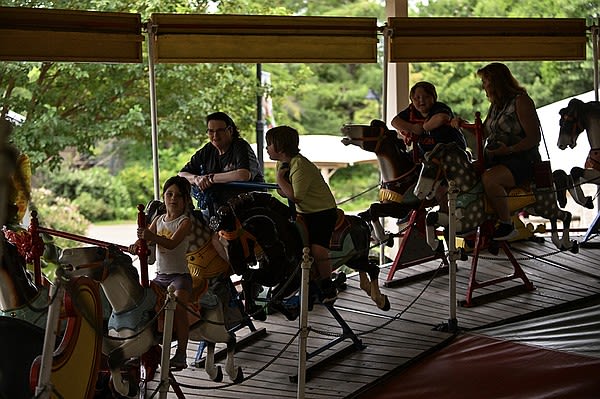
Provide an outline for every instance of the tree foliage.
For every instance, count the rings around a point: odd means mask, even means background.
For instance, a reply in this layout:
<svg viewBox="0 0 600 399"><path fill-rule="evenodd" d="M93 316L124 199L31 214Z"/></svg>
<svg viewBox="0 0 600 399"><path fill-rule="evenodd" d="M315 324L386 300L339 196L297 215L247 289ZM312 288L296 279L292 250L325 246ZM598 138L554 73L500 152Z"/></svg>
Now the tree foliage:
<svg viewBox="0 0 600 399"><path fill-rule="evenodd" d="M105 166L127 185L132 202L139 203L151 190L151 132L148 63L146 59L140 65L37 62L0 62L0 109L13 111L26 116L26 121L16 129L13 140L30 157L34 168L44 167L64 171L65 161L73 168ZM267 86L257 84L255 64L156 64L156 84L161 180L176 172L192 152L207 141L204 118L208 113L221 110L232 114L245 138L254 141L256 129L256 103L258 94L267 94L272 98L276 123L293 125L303 134L337 134L344 123L366 123L380 116L383 70L381 62L376 64L264 64L261 69L271 73L271 84ZM0 0L0 5L140 13L144 21L153 13L200 13L376 17L381 27L385 21L385 0L222 0L218 1L202 0ZM582 0L543 0L532 2L509 0L430 0L413 3L409 15L415 17L599 17L598 1ZM590 46L587 60L567 62L508 62L509 66L539 106L592 89L593 75ZM437 86L440 98L467 120L478 110L485 115L488 104L475 73L485 62L411 63L410 82L428 80ZM338 199L351 196L353 192L343 191L347 186L347 173L337 172L332 179ZM355 192L369 187L371 182L355 178ZM353 175L373 173L359 168L345 171Z"/></svg>
<svg viewBox="0 0 600 399"><path fill-rule="evenodd" d="M415 12L424 17L502 17L525 18L587 18L590 23L600 15L600 7L597 2L585 0L544 0L533 2L527 2L512 0L500 0L492 2L481 0L435 0L417 3ZM587 61L532 61L506 62L517 79L526 88L538 107L593 89L593 75L592 48L588 42ZM446 63L412 63L410 79L413 84L419 80L428 80L436 85L440 99L450 105L457 114L472 120L474 113L478 111L485 115L489 103L481 89L481 82L474 73L488 62L450 62Z"/></svg>

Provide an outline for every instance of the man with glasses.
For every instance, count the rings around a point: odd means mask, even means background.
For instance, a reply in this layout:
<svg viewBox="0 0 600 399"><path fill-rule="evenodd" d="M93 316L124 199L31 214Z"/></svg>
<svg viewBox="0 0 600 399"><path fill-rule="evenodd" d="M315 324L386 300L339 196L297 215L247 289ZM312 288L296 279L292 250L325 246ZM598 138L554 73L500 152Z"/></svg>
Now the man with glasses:
<svg viewBox="0 0 600 399"><path fill-rule="evenodd" d="M222 112L216 112L206 116L207 132L210 142L205 145L192 156L190 160L180 171L178 175L187 179L193 187L194 195L198 200L198 204L201 209L208 211L209 216L213 216L220 205L224 204L230 198L243 192L252 190L237 187L233 188L221 183L238 182L264 182L264 178L255 153L247 141L241 138L236 126L230 116Z"/></svg>

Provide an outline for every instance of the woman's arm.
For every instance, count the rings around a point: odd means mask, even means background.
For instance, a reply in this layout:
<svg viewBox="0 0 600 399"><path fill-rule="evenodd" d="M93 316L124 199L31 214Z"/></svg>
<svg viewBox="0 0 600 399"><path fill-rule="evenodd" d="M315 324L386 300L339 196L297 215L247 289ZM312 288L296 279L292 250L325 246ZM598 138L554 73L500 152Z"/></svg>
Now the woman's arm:
<svg viewBox="0 0 600 399"><path fill-rule="evenodd" d="M528 150L539 145L541 138L541 133L540 124L533 100L527 95L521 95L517 97L516 104L516 110L519 121L524 131L525 137L518 143L512 146L512 152L520 152Z"/></svg>

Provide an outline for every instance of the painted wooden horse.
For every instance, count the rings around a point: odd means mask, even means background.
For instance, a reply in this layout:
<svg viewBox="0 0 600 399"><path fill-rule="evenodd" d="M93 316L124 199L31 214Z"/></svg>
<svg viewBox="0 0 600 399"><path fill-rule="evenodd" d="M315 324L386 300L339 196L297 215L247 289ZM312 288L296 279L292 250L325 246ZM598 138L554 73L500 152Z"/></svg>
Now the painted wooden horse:
<svg viewBox="0 0 600 399"><path fill-rule="evenodd" d="M291 295L299 288L300 278L299 268L302 258L303 241L302 230L291 220L290 208L269 194L262 192L252 192L239 195L217 210L217 215L211 218L211 227L227 240L227 252L234 272L242 277L246 310L250 314L257 311L258 307L254 302L257 286L275 287L272 291L272 304L279 310L283 309L280 300ZM390 309L389 299L381 293L378 280L379 266L369 259L370 231L367 223L357 216L340 215L332 240L330 255L332 271L345 264L360 273L360 286L371 298L379 309L386 311ZM294 317L287 312L288 319ZM252 268L256 263L259 268Z"/></svg>
<svg viewBox="0 0 600 399"><path fill-rule="evenodd" d="M6 344L0 359L0 397L32 397L38 380L45 333L49 332L47 325L48 308L51 302L63 298L49 297L47 287L37 287L26 270L25 259L14 245L6 240L0 270L0 301L2 305L0 320L0 340ZM96 283L84 277L63 281L66 288L64 298L63 317L59 325L50 327L55 331L59 331L59 345L49 349L54 352L50 358L51 364L47 365L50 370L50 381L53 390L63 397L93 398L96 392L96 383L100 368L101 358L101 338L103 318L100 295Z"/></svg>
<svg viewBox="0 0 600 399"><path fill-rule="evenodd" d="M583 168L577 167L572 168L569 175L562 171L554 171L554 177L560 189L559 196L561 207L565 206L566 202L565 189L569 190L570 194L577 203L592 210L594 205L591 197L585 195L580 186L585 183L600 185L600 102L594 101L585 103L578 99L571 99L566 108L560 109L560 128L557 146L562 150L575 147L580 134L585 130L591 148Z"/></svg>
<svg viewBox="0 0 600 399"><path fill-rule="evenodd" d="M137 394L137 385L133 379L123 380L121 373L122 366L130 359L139 357L155 347L160 341L159 311L164 301L166 293L152 283L147 289L140 285L137 270L133 265L130 257L114 248L84 247L64 250L60 260L65 266L72 265L75 274L82 273L98 280L112 308L112 313L108 323L108 333L103 340L103 352L108 358L108 364L111 372L113 386L120 395L131 397ZM190 327L190 340L206 341L208 350L206 358L205 369L211 379L215 381L222 381L221 368L214 365L214 355L215 343L224 342L227 346L227 356L226 371L232 381L239 382L243 377L242 369L235 366L234 355L236 336L227 329L225 312L229 302L222 303L219 299L212 308L204 307L199 312L197 304L192 307L195 321ZM218 288L219 281L213 281L214 287L213 295L221 291L227 295L228 290Z"/></svg>
<svg viewBox="0 0 600 399"><path fill-rule="evenodd" d="M420 198L425 198L433 195L438 184L443 180L454 180L459 191L456 213L458 217L456 230L458 234L464 234L475 230L486 221L495 217L492 212L486 209L485 197L480 177L468 154L452 142L451 144L439 144L430 152L426 155L418 182L415 188L415 194ZM571 219L571 213L560 209L557 204L556 194L553 188L538 188L534 186L530 192L520 189L510 192L509 205L512 211L523 210L532 215L537 215L550 220L552 228L551 238L553 243L560 249L569 249L574 245L569 238L569 230ZM436 226L447 226L449 217L447 213L432 210L427 215L427 241L433 249L439 245L435 232ZM558 237L557 220L561 220L563 224L562 237Z"/></svg>
<svg viewBox="0 0 600 399"><path fill-rule="evenodd" d="M374 238L381 242L386 241L388 237L384 234L383 228L379 222L379 218L388 216L403 219L413 210L422 205L422 201L414 196L413 189L418 179L420 166L415 163L412 155L407 150L404 140L400 139L395 131L387 128L384 122L374 119L369 126L363 125L344 125L341 130L344 137L341 141L346 145L355 145L365 150L376 154L381 176L381 181L379 193L379 203L372 203L368 210L359 215L369 221L373 228Z"/></svg>

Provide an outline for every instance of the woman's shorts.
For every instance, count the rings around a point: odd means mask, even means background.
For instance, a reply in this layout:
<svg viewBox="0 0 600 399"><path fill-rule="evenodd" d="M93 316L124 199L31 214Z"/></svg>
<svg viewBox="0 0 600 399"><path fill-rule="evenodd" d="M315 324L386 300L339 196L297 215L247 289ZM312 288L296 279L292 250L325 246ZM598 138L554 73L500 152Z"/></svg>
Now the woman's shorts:
<svg viewBox="0 0 600 399"><path fill-rule="evenodd" d="M160 273L152 280L159 286L166 290L170 284L174 285L176 291L179 290L187 290L191 295L192 291L192 278L189 273L175 274L168 274Z"/></svg>
<svg viewBox="0 0 600 399"><path fill-rule="evenodd" d="M500 162L500 163L508 168L512 174L515 180L515 184L518 186L524 183L528 182L532 182L534 178L534 166L532 162L528 160L516 157L513 158L505 159Z"/></svg>

